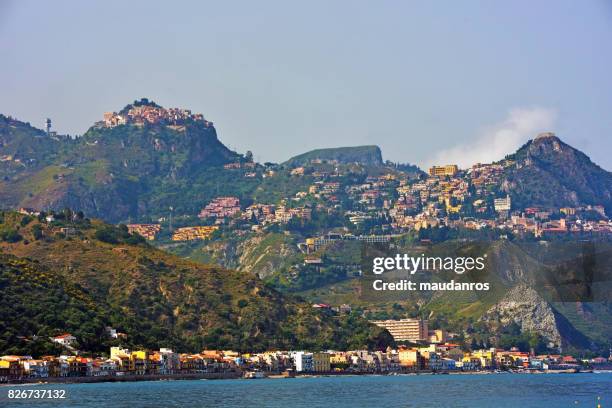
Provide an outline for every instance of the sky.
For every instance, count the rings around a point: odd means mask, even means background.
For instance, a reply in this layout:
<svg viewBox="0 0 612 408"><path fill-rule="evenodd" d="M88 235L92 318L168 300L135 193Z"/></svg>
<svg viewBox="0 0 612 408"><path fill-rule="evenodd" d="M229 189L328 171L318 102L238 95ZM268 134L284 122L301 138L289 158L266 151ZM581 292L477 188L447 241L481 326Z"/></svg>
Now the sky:
<svg viewBox="0 0 612 408"><path fill-rule="evenodd" d="M294 155L316 148L372 144L380 145L385 159L427 167L432 164L458 163L463 166L500 159L542 131L553 131L565 142L587 153L600 167L612 169L612 0L469 1L256 1L209 2L205 1L20 1L0 0L0 112L41 127L48 116L59 133L82 134L107 111L117 111L132 101L145 96L166 107L183 107L202 114L215 123L220 140L239 153L252 150L257 161L281 162Z"/></svg>

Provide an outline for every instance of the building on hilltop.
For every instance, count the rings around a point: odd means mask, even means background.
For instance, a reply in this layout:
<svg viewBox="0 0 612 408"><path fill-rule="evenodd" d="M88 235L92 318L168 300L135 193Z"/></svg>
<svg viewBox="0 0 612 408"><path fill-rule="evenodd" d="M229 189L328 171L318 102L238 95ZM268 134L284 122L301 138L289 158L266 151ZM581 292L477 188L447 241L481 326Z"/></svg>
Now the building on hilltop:
<svg viewBox="0 0 612 408"><path fill-rule="evenodd" d="M454 164L450 164L452 165L438 166L432 166L429 170L429 175L432 176L438 177L443 176L454 176L458 171L458 166Z"/></svg>
<svg viewBox="0 0 612 408"><path fill-rule="evenodd" d="M148 124L165 124L171 126L183 125L190 121L201 122L207 127L213 127L213 123L204 119L203 114L193 114L189 109L173 108L165 108L153 104L135 105L133 105L125 112L118 113L114 112L104 112L103 121L98 123L102 126L110 128L121 125L130 124L141 126Z"/></svg>

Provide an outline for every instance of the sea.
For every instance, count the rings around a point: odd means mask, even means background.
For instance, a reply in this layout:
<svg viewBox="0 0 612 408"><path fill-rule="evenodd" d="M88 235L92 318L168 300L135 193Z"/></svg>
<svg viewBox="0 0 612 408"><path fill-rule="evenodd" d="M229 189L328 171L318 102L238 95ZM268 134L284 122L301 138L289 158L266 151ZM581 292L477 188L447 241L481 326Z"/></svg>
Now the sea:
<svg viewBox="0 0 612 408"><path fill-rule="evenodd" d="M510 407L515 408L574 407L612 407L612 373L582 373L578 374L489 374L455 375L354 376L308 377L269 379L155 381L112 383L78 384L49 384L8 386L0 386L0 407L77 407L90 408L111 407L115 408L128 407L273 407L304 408L331 407L337 408L374 407L388 408L403 407ZM64 390L65 399L8 399L9 390L21 390L40 389Z"/></svg>

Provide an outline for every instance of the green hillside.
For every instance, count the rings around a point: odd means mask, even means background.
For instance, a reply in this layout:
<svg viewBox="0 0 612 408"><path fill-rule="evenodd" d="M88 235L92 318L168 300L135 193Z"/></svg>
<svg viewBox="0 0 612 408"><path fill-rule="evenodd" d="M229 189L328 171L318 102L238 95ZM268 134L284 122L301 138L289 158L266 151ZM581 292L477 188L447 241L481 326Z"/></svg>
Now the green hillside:
<svg viewBox="0 0 612 408"><path fill-rule="evenodd" d="M114 221L165 214L171 205L180 210L194 212L195 208L182 208L190 205L201 204L202 199L222 192L228 181L235 181L235 176L223 171L222 164L241 160L241 156L229 150L218 140L215 128L203 122L187 120L180 126L173 126L164 122L139 125L130 123L112 127L94 125L81 137L74 139L68 137L50 135L25 123L0 115L0 206L11 209L20 206L42 209L78 208L90 215ZM256 184L240 180L231 184L231 193L254 190Z"/></svg>
<svg viewBox="0 0 612 408"><path fill-rule="evenodd" d="M240 350L289 349L304 348L308 349L370 347L383 347L391 341L389 335L356 316L335 316L320 312L307 304L285 296L265 285L253 275L184 260L148 246L140 237L128 235L127 230L87 219L57 216L56 222L48 223L13 213L2 213L0 250L13 256L2 258L2 292L6 295L2 304L3 347L9 349L26 351L31 343L19 342L17 338L31 339L64 331L71 331L92 351L104 349L110 341L101 335L108 325L128 334L128 343L148 347L170 346L196 351L206 348L230 348ZM49 314L58 312L58 318L48 319Z"/></svg>

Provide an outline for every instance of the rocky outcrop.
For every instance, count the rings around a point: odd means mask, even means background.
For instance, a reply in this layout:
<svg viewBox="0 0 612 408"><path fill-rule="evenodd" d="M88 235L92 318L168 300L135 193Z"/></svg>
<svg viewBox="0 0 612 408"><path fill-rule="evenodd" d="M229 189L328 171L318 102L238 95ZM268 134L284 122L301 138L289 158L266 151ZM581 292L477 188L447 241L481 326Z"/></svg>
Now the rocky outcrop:
<svg viewBox="0 0 612 408"><path fill-rule="evenodd" d="M562 339L557 324L557 320L554 312L551 306L532 288L523 284L519 284L511 289L500 301L488 310L482 318L483 321L498 321L503 325L507 325L513 322L520 326L522 332L533 332L541 335L554 347L560 347Z"/></svg>
<svg viewBox="0 0 612 408"><path fill-rule="evenodd" d="M297 248L284 237L279 234L272 234L265 236L257 236L245 241L238 246L239 262L238 270L247 271L254 273L261 278L267 277L285 265L288 258L294 256L297 252Z"/></svg>
<svg viewBox="0 0 612 408"><path fill-rule="evenodd" d="M266 278L278 270L287 265L287 260L297 253L297 247L292 243L290 238L282 234L272 233L271 234L255 235L247 239L231 239L211 242L201 249L209 259L218 264L228 268L232 268L244 272L252 273L261 278Z"/></svg>

